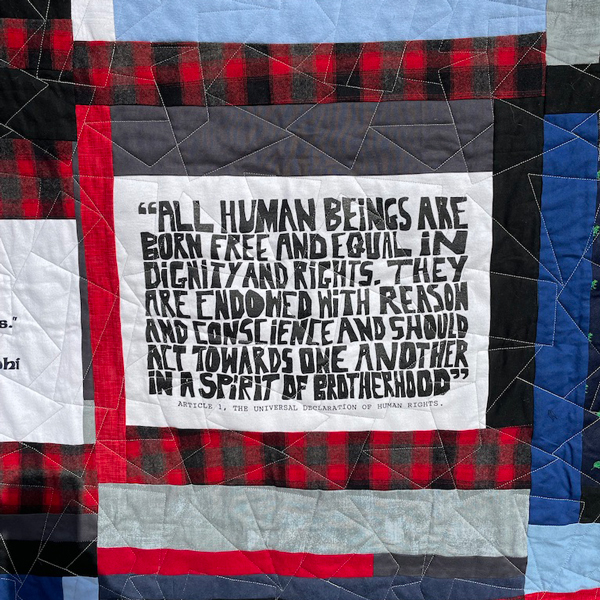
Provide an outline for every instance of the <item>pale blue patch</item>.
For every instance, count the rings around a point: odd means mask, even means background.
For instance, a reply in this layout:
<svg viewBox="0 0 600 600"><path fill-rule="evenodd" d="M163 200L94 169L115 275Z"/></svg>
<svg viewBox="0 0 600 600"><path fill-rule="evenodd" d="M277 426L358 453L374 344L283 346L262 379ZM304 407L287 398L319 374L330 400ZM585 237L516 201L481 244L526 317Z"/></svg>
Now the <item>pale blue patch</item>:
<svg viewBox="0 0 600 600"><path fill-rule="evenodd" d="M97 600L99 593L98 579L89 577L65 577L62 579L63 595L64 600Z"/></svg>
<svg viewBox="0 0 600 600"><path fill-rule="evenodd" d="M457 38L508 35L544 31L546 27L545 0L371 0L367 2L363 0L114 0L115 25L117 40L276 43L305 43L354 42Z"/></svg>
<svg viewBox="0 0 600 600"><path fill-rule="evenodd" d="M526 574L525 594L540 592L568 593L583 589L592 589L600 587L600 523L581 523L559 526L528 525L528 562Z"/></svg>

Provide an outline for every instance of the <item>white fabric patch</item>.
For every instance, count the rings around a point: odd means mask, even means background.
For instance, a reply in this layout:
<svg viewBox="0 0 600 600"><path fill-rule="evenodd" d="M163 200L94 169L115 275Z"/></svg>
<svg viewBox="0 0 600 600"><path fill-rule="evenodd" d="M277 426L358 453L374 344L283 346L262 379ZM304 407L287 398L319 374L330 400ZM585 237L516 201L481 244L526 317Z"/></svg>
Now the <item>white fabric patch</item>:
<svg viewBox="0 0 600 600"><path fill-rule="evenodd" d="M113 0L72 0L71 8L73 27L73 35L75 41L116 41Z"/></svg>
<svg viewBox="0 0 600 600"><path fill-rule="evenodd" d="M265 177L123 177L115 179L115 225L121 296L121 316L126 380L127 424L259 431L484 429L488 389L488 340L490 320L490 257L492 242L492 178L490 173L376 177L335 176L303 178Z"/></svg>
<svg viewBox="0 0 600 600"><path fill-rule="evenodd" d="M78 246L75 220L1 220L0 225L0 298L11 301L2 304L0 322L0 441L21 441L72 444L83 444L83 416L81 316L78 263Z"/></svg>

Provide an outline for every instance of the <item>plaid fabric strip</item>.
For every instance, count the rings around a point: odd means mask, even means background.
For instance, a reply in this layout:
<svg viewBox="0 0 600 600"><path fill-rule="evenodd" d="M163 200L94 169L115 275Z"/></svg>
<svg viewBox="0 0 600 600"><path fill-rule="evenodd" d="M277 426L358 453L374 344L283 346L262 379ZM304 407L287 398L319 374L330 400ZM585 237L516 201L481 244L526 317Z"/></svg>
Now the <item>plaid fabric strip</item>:
<svg viewBox="0 0 600 600"><path fill-rule="evenodd" d="M34 513L76 513L97 512L97 486L94 454L92 445L71 446L55 444L37 443L3 442L0 446L0 513L5 514Z"/></svg>
<svg viewBox="0 0 600 600"><path fill-rule="evenodd" d="M138 42L76 42L74 46L74 76L77 94L77 103L81 105L95 104L100 105L205 105L199 48L197 44L180 43L169 44Z"/></svg>
<svg viewBox="0 0 600 600"><path fill-rule="evenodd" d="M79 104L212 105L246 105L396 100L436 100L498 97L503 98L537 96L543 95L545 74L545 33L482 38L370 43L279 45L216 44L123 42L74 42L74 74Z"/></svg>
<svg viewBox="0 0 600 600"><path fill-rule="evenodd" d="M36 72L41 69L63 72L72 70L72 50L73 46L72 25L71 20L61 19L0 19L0 67L17 68Z"/></svg>
<svg viewBox="0 0 600 600"><path fill-rule="evenodd" d="M378 490L431 488L444 489L525 489L530 488L531 440L531 427L461 431L391 432L345 432L253 433L222 430L181 430L165 428L127 427L128 482L132 483L181 485L186 484L267 485L305 489L373 489Z"/></svg>
<svg viewBox="0 0 600 600"><path fill-rule="evenodd" d="M74 218L74 199L72 163L72 141L33 141L21 139L0 138L0 218Z"/></svg>

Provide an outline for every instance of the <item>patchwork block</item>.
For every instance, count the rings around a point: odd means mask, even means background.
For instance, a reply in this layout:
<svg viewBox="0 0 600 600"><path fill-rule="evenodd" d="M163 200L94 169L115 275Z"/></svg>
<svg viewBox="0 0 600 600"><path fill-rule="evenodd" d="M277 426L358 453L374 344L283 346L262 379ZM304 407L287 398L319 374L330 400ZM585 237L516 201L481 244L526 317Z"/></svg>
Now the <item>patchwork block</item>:
<svg viewBox="0 0 600 600"><path fill-rule="evenodd" d="M594 600L598 594L597 520L600 513L598 270L599 92L598 9L590 0L315 1L279 0L5 0L0 7L0 538L0 600L568 600Z"/></svg>

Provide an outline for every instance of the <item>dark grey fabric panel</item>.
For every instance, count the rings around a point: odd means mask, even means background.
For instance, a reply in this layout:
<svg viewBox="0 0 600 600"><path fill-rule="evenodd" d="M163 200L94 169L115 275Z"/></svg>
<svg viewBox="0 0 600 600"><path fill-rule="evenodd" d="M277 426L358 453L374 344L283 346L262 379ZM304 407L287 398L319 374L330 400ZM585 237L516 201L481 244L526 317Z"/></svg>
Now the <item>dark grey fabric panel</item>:
<svg viewBox="0 0 600 600"><path fill-rule="evenodd" d="M92 354L87 281L84 245L84 239L81 216L81 191L79 173L78 154L74 151L72 164L74 181L75 211L78 243L78 255L80 279L81 331L84 410L83 427L83 437L86 444L95 442L95 420L94 387L92 363Z"/></svg>
<svg viewBox="0 0 600 600"><path fill-rule="evenodd" d="M334 175L383 175L440 172L492 171L493 119L492 104L487 100L462 100L449 102L429 101L369 103L349 103L239 107L173 107L111 106L114 166L115 175L240 175L303 176Z"/></svg>
<svg viewBox="0 0 600 600"><path fill-rule="evenodd" d="M97 534L98 515L94 514L42 514L0 515L0 534L4 540L67 542L86 542L96 540Z"/></svg>
<svg viewBox="0 0 600 600"><path fill-rule="evenodd" d="M524 575L527 563L527 557L484 557L480 556L462 557L456 557L435 555L374 554L374 576L388 577L397 575L402 576L416 576L440 578L454 578L477 579L486 578L512 578Z"/></svg>
<svg viewBox="0 0 600 600"><path fill-rule="evenodd" d="M313 600L494 600L523 597L525 576L507 579L490 578L483 580L448 579L404 576L390 577L319 578L264 575L252 575L229 577L196 575L189 574L178 576L150 575L115 575L99 577L99 600Z"/></svg>

